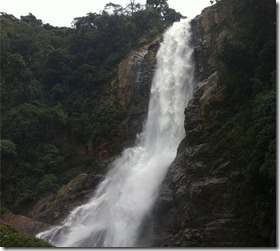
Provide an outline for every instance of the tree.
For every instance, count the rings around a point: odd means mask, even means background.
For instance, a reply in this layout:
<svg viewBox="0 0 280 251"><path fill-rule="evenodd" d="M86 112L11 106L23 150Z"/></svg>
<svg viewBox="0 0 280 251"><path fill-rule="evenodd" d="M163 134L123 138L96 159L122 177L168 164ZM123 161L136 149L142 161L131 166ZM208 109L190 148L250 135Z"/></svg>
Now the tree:
<svg viewBox="0 0 280 251"><path fill-rule="evenodd" d="M184 18L180 13L175 11L174 9L170 8L165 8L163 12L164 20L170 22L168 23L172 23L178 21L182 18Z"/></svg>
<svg viewBox="0 0 280 251"><path fill-rule="evenodd" d="M146 3L146 7L148 8L152 8L157 10L158 12L163 13L164 9L170 8L169 7L169 6L167 2L167 0L147 0Z"/></svg>
<svg viewBox="0 0 280 251"><path fill-rule="evenodd" d="M33 78L33 75L30 69L25 62L23 58L20 54L12 54L8 53L5 59L6 63L2 68L2 75L1 84L2 90L1 94L2 102L2 110L9 108L9 107L22 104L26 102L30 102L40 97L41 93L41 84ZM15 69L18 72L15 75Z"/></svg>
<svg viewBox="0 0 280 251"><path fill-rule="evenodd" d="M5 139L1 139L0 142L0 150L2 154L4 153L9 154L13 154L15 156L17 155L16 150L16 144L11 141L12 140ZM2 156L3 158L3 155Z"/></svg>
<svg viewBox="0 0 280 251"><path fill-rule="evenodd" d="M136 1L134 0L130 0L129 4L127 5L126 9L128 9L128 14L131 14L132 15L137 11L141 10L141 5L140 3L136 3Z"/></svg>
<svg viewBox="0 0 280 251"><path fill-rule="evenodd" d="M211 6L214 2L217 3L221 1L222 0L210 0Z"/></svg>
<svg viewBox="0 0 280 251"><path fill-rule="evenodd" d="M43 24L42 20L38 19L31 13L28 13L30 14L26 16L22 16L20 17L22 21L26 22L30 24L38 26L42 26Z"/></svg>
<svg viewBox="0 0 280 251"><path fill-rule="evenodd" d="M111 2L107 4L106 3L104 10L110 14L111 13L115 15L119 15L124 14L124 9L121 5L112 3Z"/></svg>

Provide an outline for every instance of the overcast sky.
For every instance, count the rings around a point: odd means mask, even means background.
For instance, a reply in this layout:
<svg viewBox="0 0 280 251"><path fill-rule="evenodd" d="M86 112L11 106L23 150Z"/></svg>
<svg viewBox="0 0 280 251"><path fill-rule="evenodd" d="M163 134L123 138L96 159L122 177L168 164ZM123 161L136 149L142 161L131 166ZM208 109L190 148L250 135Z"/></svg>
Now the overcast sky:
<svg viewBox="0 0 280 251"><path fill-rule="evenodd" d="M66 26L70 27L73 20L76 17L86 16L86 14L90 12L94 12L98 13L103 10L106 3L112 2L124 6L129 3L129 0L0 0L0 12L5 12L13 15L18 18L22 15L27 15L31 13L36 16L37 19L41 19L44 23L48 23L54 26ZM168 0L169 6L182 14L190 19L201 13L201 10L210 5L210 0ZM139 0L135 1L143 4L147 1L145 0Z"/></svg>

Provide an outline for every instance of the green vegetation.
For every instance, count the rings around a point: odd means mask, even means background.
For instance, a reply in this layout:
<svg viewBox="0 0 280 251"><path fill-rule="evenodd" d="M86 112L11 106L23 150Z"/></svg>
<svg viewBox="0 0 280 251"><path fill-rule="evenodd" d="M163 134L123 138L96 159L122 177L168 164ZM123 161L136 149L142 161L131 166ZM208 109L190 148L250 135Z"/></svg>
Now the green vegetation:
<svg viewBox="0 0 280 251"><path fill-rule="evenodd" d="M27 234L23 233L20 232L9 226L5 225L1 225L0 228L0 246L3 247L53 247L53 246L46 242L42 240Z"/></svg>
<svg viewBox="0 0 280 251"><path fill-rule="evenodd" d="M236 206L242 215L246 215L251 228L251 243L256 243L256 246L276 246L276 240L276 5L274 1L250 0L235 0L230 4L234 4L234 10L231 19L231 32L222 41L216 54L215 59L221 73L221 80L225 93L225 100L220 106L216 118L212 118L212 122L207 135L211 140L214 150L227 158L231 163L236 176L236 183L234 189L237 196ZM226 4L230 0L223 0L216 3L217 9L221 4ZM246 208L251 210L244 213Z"/></svg>
<svg viewBox="0 0 280 251"><path fill-rule="evenodd" d="M75 17L72 28L62 27L54 27L48 24L44 24L31 13L18 19L11 15L1 12L1 142L1 198L3 206L15 212L21 212L26 209L47 192L54 191L61 185L68 181L80 172L94 171L93 165L98 159L98 148L102 139L110 140L110 134L125 116L125 110L113 94L108 93L108 87L116 76L118 63L123 60L131 49L141 46L141 41L145 41L161 32L175 21L180 19L181 15L169 7L166 0L150 0L143 6L131 0L125 7L111 3L107 4L101 14L89 13L85 17ZM88 141L94 142L93 152L89 155L86 150ZM109 157L114 152L114 146L108 145L108 151Z"/></svg>

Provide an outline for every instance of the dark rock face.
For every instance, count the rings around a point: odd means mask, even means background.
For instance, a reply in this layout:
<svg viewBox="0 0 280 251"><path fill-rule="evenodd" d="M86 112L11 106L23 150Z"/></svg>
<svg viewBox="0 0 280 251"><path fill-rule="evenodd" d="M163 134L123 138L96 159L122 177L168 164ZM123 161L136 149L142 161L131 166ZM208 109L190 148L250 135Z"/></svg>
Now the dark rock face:
<svg viewBox="0 0 280 251"><path fill-rule="evenodd" d="M60 188L56 194L52 193L44 197L37 202L29 213L29 217L41 221L45 222L49 224L57 224L61 222L68 214L71 210L85 202L89 199L98 183L102 180L103 176L101 175L93 175L82 173L68 183Z"/></svg>
<svg viewBox="0 0 280 251"><path fill-rule="evenodd" d="M112 83L110 92L116 95L118 100L126 111L126 115L124 119L116 130L115 140L119 146L118 149L123 149L134 144L135 140L137 134L142 132L143 123L147 117L150 93L150 89L156 65L156 55L159 48L161 36L157 36L151 42L144 46L131 52L127 58L119 64L118 72L118 76Z"/></svg>
<svg viewBox="0 0 280 251"><path fill-rule="evenodd" d="M234 7L236 0L230 1L224 1L219 6L215 5L205 8L200 15L196 16L191 22L195 49L195 57L197 66L196 69L196 75L199 81L202 81L208 78L212 73L216 71L217 66L214 58L215 50L218 48L225 37L229 37L232 29L232 15Z"/></svg>
<svg viewBox="0 0 280 251"><path fill-rule="evenodd" d="M207 117L203 116L201 112L201 101L203 96L211 86L207 86L217 77L215 73L206 81L197 86L194 94L194 98L186 109L185 112L186 119L185 126L187 136L181 143L178 149L177 157L170 167L167 176L162 185L159 197L152 214L154 218L153 228L154 234L153 246L180 247L233 247L246 245L244 238L246 229L243 221L234 215L232 203L234 196L231 192L230 187L230 178L227 176L217 175L221 169L226 168L231 163L225 162L217 156L212 157L212 152L207 142L197 143L198 136L202 134L204 128L207 123Z"/></svg>
<svg viewBox="0 0 280 251"><path fill-rule="evenodd" d="M61 223L68 215L70 211L88 201L92 197L96 187L103 180L106 173L109 165L112 160L113 159L109 159L101 162L93 168L94 172L88 174L86 173L82 173L70 181L65 185L61 187L56 193L50 193L43 197L38 201L34 205L30 211L29 211L27 216L35 220L41 221L51 225L55 225ZM39 230L36 234L42 230L38 229Z"/></svg>

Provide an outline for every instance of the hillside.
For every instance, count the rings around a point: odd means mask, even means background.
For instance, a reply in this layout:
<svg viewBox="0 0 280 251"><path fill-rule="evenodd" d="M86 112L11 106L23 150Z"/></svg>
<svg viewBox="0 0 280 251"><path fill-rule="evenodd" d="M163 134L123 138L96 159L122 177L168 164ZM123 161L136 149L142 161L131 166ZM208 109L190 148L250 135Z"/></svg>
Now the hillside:
<svg viewBox="0 0 280 251"><path fill-rule="evenodd" d="M182 16L168 6L167 2L160 6L151 1L144 6L137 5L127 8L113 4L107 4L102 14L90 13L86 16L75 18L72 28L60 28L44 24L31 13L18 19L6 13L1 13L1 151L2 157L1 180L2 187L1 192L2 205L16 213L25 213L39 199L47 193L57 191L60 186L68 182L81 172L102 173L98 168L100 162L120 153L125 146L133 143L136 133L140 131L143 119L139 123L135 122L146 109L141 107L141 97L130 102L133 91L133 83L123 81L125 72L129 73L131 65L142 58L148 48L141 48L154 40L156 35L160 33L173 22ZM128 55L131 50L135 51L130 62L124 63L118 69L118 64ZM136 127L126 126L129 116Z"/></svg>

